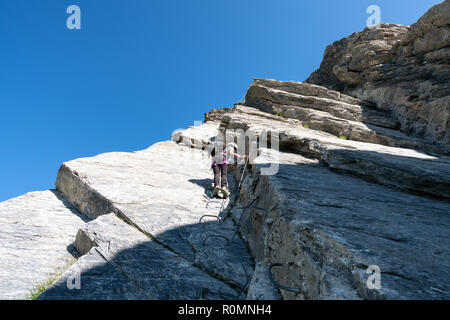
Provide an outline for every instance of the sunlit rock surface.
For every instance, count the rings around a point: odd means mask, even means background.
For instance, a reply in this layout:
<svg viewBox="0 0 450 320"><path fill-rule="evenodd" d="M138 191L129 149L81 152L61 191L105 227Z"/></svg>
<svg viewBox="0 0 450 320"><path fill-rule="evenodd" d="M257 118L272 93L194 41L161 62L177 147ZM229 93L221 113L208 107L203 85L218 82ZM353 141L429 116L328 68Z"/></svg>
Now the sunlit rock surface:
<svg viewBox="0 0 450 320"><path fill-rule="evenodd" d="M255 79L248 89L244 101L230 108L214 109L205 114L205 123L173 132L170 140L158 143L144 150L132 152L113 152L66 162L59 169L55 190L31 193L0 203L0 299L24 299L34 292L41 299L393 299L450 299L450 241L449 74L449 0L432 8L413 26L386 24L354 34L327 47L321 67L304 82ZM213 199L210 150L214 142L228 137L256 149L239 151L250 155L250 163L244 168L243 162L229 170L230 200ZM379 282L373 282L371 270L380 270Z"/></svg>

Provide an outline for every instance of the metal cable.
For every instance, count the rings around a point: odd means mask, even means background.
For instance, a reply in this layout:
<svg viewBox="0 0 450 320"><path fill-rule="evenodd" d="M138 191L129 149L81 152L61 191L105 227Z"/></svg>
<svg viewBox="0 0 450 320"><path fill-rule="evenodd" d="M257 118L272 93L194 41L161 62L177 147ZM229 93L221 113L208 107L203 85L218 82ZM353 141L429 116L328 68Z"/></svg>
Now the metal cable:
<svg viewBox="0 0 450 320"><path fill-rule="evenodd" d="M238 185L238 190L240 190L243 179L244 176L246 171L247 165L249 161L249 158L247 158L245 162L244 168Z"/></svg>
<svg viewBox="0 0 450 320"><path fill-rule="evenodd" d="M272 273L272 268L275 267L281 267L285 264L279 263L274 263L270 265L268 270L269 272L269 278L272 284L276 286L277 288L292 292L297 293L302 293L300 290L288 287L280 284L275 280L274 279Z"/></svg>
<svg viewBox="0 0 450 320"><path fill-rule="evenodd" d="M244 265L242 261L241 264L241 265L245 273L246 277L246 281L239 294L236 298L236 300L239 300L240 297L244 292L249 284L250 280L250 278Z"/></svg>

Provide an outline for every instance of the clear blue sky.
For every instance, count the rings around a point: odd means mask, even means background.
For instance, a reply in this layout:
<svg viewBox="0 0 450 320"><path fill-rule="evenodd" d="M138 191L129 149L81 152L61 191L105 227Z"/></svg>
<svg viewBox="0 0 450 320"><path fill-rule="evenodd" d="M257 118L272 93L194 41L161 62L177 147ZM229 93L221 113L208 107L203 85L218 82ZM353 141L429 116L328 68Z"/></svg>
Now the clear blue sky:
<svg viewBox="0 0 450 320"><path fill-rule="evenodd" d="M254 77L264 77L282 80L305 80L320 64L325 46L364 27L367 19L366 8L373 3L381 6L382 22L413 24L428 8L441 1L423 0L318 0L314 1L292 0L83 0L1 0L0 5L0 151L0 201L32 191L53 188L57 171L62 162L112 151L132 151L146 148L158 141L167 140L174 129L186 127L203 118L204 113L215 107L228 107L240 100ZM66 27L66 9L71 3L81 7L82 29L69 31Z"/></svg>

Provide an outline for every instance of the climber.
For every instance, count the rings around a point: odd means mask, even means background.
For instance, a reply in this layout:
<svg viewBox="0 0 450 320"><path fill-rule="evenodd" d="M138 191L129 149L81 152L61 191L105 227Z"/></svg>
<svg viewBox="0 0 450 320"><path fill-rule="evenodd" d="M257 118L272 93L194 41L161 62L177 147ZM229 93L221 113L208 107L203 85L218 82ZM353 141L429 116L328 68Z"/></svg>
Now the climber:
<svg viewBox="0 0 450 320"><path fill-rule="evenodd" d="M242 156L237 153L237 145L234 143L230 143L226 146L221 142L215 144L215 146L210 155L213 157L212 167L214 174L214 187L213 196L218 197L221 190L224 198L228 198L230 193L228 187L227 177L228 169L228 165L233 162L236 166L234 159L247 158L247 155Z"/></svg>

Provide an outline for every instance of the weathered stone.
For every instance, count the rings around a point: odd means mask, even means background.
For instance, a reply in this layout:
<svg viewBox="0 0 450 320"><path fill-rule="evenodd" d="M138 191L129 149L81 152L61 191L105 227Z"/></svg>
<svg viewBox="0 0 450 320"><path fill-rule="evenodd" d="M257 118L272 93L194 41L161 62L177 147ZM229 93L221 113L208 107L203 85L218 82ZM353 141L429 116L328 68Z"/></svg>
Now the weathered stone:
<svg viewBox="0 0 450 320"><path fill-rule="evenodd" d="M450 160L446 157L429 156L411 149L394 148L375 144L340 139L331 135L302 127L295 119L285 119L267 114L258 110L242 106L236 106L233 110L222 117L222 127L228 129L241 129L259 135L265 132L269 135L278 135L281 148L319 159L332 168L344 170L349 173L364 177L377 182L400 189L422 193L445 198L449 198L450 182Z"/></svg>
<svg viewBox="0 0 450 320"><path fill-rule="evenodd" d="M274 286L270 280L269 269L267 265L263 262L260 262L255 266L255 270L251 282L249 286L248 293L246 299L249 300L280 300L281 296L279 290Z"/></svg>
<svg viewBox="0 0 450 320"><path fill-rule="evenodd" d="M312 84L293 81L279 81L271 79L266 79L258 78L254 80L254 84L266 87L275 89L286 92L300 95L305 96L313 96L321 98L325 98L349 104L358 105L363 105L366 103L364 101L341 93L338 91L328 89L322 86Z"/></svg>
<svg viewBox="0 0 450 320"><path fill-rule="evenodd" d="M323 60L319 69L312 73L307 82L326 86L342 92L347 86L359 84L362 76L361 73L367 68L379 66L393 59L395 54L392 51L396 44L400 41L400 37L408 31L409 26L405 26L388 23L382 23L376 28L367 28L362 32L357 32L326 47Z"/></svg>
<svg viewBox="0 0 450 320"><path fill-rule="evenodd" d="M19 197L0 203L0 299L25 299L37 285L43 283L64 269L75 260L76 251L71 247L77 230L84 224L83 217L55 190L40 192L32 192Z"/></svg>
<svg viewBox="0 0 450 320"><path fill-rule="evenodd" d="M140 231L121 220L114 214L104 215L89 223L81 229L77 238L85 249L89 244L93 245L88 254L84 256L39 298L41 299L187 299L234 299L238 293L223 282L208 275L183 258L147 237ZM80 289L71 289L67 287L67 283L73 276L79 276L80 282Z"/></svg>
<svg viewBox="0 0 450 320"><path fill-rule="evenodd" d="M382 154L372 151L353 150L338 148L328 148L323 153L321 159L331 168L336 169L367 178L382 184L404 190L436 196L449 199L450 183L450 165L448 161L440 163L439 159L412 159L392 154Z"/></svg>
<svg viewBox="0 0 450 320"><path fill-rule="evenodd" d="M383 23L379 28L364 30L334 43L325 50L324 58L320 68L311 75L307 82L321 85L376 103L377 107L391 113L400 122L402 132L424 138L430 141L450 145L450 88L448 84L450 80L450 68L448 50L450 43L450 1L446 0L431 8L419 21L410 27Z"/></svg>
<svg viewBox="0 0 450 320"><path fill-rule="evenodd" d="M348 139L385 145L395 147L418 149L431 154L450 154L450 149L446 146L432 144L423 139L410 137L395 129L399 124L391 119L389 115L375 110L375 105L365 101L313 84L290 81L279 81L268 79L256 79L247 92L245 105L257 108L263 111L287 118L300 119L302 126L331 133L337 136L344 136ZM231 110L225 109L220 111L212 110L206 118L218 120Z"/></svg>
<svg viewBox="0 0 450 320"><path fill-rule="evenodd" d="M352 104L328 98L318 97L313 95L307 96L262 86L254 82L249 88L246 94L245 100L245 104L251 107L255 107L267 112L273 112L273 105L283 105L313 109L327 112L336 117L348 120L365 122L389 128L396 128L398 124L380 112L361 105Z"/></svg>
<svg viewBox="0 0 450 320"><path fill-rule="evenodd" d="M203 149L207 147L211 142L219 133L218 131L219 127L219 122L209 121L199 126L192 126L185 130L180 130L172 134L171 140L177 142L178 144L196 148L199 149Z"/></svg>
<svg viewBox="0 0 450 320"><path fill-rule="evenodd" d="M200 219L205 215L216 216L225 214L231 204L229 200L218 203L207 203L212 195L212 181L209 156L200 149L186 147L183 143L179 145L171 141L156 144L149 149L132 153L112 153L71 161L64 164L59 172L56 185L69 201L77 206L80 211L93 218L113 212L145 234L169 248L185 259L196 263L210 274L221 279L236 288L242 288L247 280L246 274L251 272L251 258L241 240L237 238L228 246L218 246L215 252L207 246L203 246L203 239L209 235L200 223ZM223 224L216 233L222 232L224 236L230 238L234 235L232 226ZM179 136L191 141L196 129L190 129ZM209 135L216 127L206 124L207 131L201 131ZM213 238L209 242L222 244L221 239ZM196 135L199 141L208 139L200 135ZM217 222L214 218L204 217L204 222L210 220Z"/></svg>
<svg viewBox="0 0 450 320"><path fill-rule="evenodd" d="M255 209L244 211L241 231L258 263L264 260L265 264L280 263L284 266L273 269L274 279L282 285L302 292L298 294L283 289L279 290L285 299L356 299L362 298L415 299L447 299L450 294L450 285L446 272L450 264L450 255L447 249L450 244L449 214L450 207L447 203L411 195L348 176L332 172L315 161L295 154L281 153L273 158L263 151L251 170L253 183L245 199L257 199L255 205L266 210ZM378 265L381 270L381 290L369 289L366 283L368 276L365 271L369 265ZM281 164L276 175L262 176L259 169L273 162Z"/></svg>
<svg viewBox="0 0 450 320"><path fill-rule="evenodd" d="M450 213L449 102L449 45L450 0L431 8L413 27L386 24L354 34L327 47L322 65L305 83L257 78L247 91L245 103L237 103L234 108L215 109L205 115L205 124L174 132L170 141L156 144L146 150L129 153L112 153L66 162L61 166L56 183L57 191L33 193L0 204L0 225L4 231L0 237L0 298L21 299L37 284L67 266L75 248L82 256L49 288L41 295L40 299L381 299L449 299L450 283L447 274L450 264ZM239 142L244 131L259 140L245 142L251 165L229 168L229 183L233 195L227 200L213 199L209 152L213 142L231 138ZM373 288L367 283L371 267L381 270L381 287ZM269 136L270 145L264 146L264 135ZM81 213L93 220L85 224ZM275 170L267 175L268 166Z"/></svg>
<svg viewBox="0 0 450 320"><path fill-rule="evenodd" d="M139 286L135 284L110 262L106 260L95 248L81 258L74 264L56 281L45 291L38 297L38 300L146 300L155 298L151 293L145 292ZM79 290L76 286L79 278Z"/></svg>
<svg viewBox="0 0 450 320"><path fill-rule="evenodd" d="M280 105L274 107L276 112L286 118L291 118L301 120L302 125L311 129L328 132L338 137L345 137L346 139L384 145L388 146L421 150L430 154L443 154L450 155L449 149L444 146L435 145L429 143L424 140L416 138L412 138L397 130L381 127L356 121L352 121L336 117L326 112L298 107Z"/></svg>

